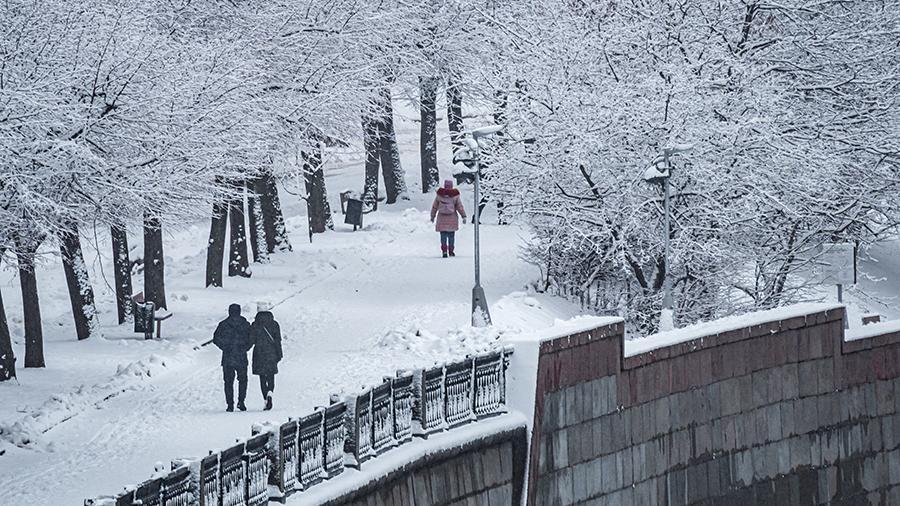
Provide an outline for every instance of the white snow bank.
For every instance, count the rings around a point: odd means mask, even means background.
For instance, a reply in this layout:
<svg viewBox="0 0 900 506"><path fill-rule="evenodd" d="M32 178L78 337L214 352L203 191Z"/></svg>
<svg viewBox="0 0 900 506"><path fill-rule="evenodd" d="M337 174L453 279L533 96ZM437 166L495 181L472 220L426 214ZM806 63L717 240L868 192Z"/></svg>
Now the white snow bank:
<svg viewBox="0 0 900 506"><path fill-rule="evenodd" d="M891 320L878 323L869 324L856 328L845 331L845 341L851 341L871 338L881 335L900 332L900 320Z"/></svg>
<svg viewBox="0 0 900 506"><path fill-rule="evenodd" d="M346 494L359 489L413 462L443 451L459 447L474 440L523 426L526 422L525 417L517 413L510 413L479 421L430 436L426 440L415 439L411 442L388 451L378 457L363 463L360 470L347 469L341 474L308 490L299 492L288 499L287 504L294 506L319 505L336 499Z"/></svg>
<svg viewBox="0 0 900 506"><path fill-rule="evenodd" d="M52 450L52 446L46 445L43 440L43 434L84 411L92 408L124 392L144 388L145 382L167 368L167 360L153 353L148 358L124 365L120 364L115 374L107 381L89 386L81 385L66 392L55 394L38 407L19 407L18 412L26 414L16 420L0 420L0 442L5 441L19 447L37 449Z"/></svg>
<svg viewBox="0 0 900 506"><path fill-rule="evenodd" d="M732 316L668 331L649 335L645 337L625 341L624 345L626 357L632 356L680 343L747 327L814 313L842 308L843 304L825 303L804 303L740 315Z"/></svg>
<svg viewBox="0 0 900 506"><path fill-rule="evenodd" d="M492 327L478 327L464 326L450 331L445 335L441 336L429 331L415 321L409 321L394 329L388 330L377 341L378 346L397 351L408 351L419 357L428 358L440 357L450 360L470 354L476 354L486 352L496 348L502 335L515 332L515 330Z"/></svg>

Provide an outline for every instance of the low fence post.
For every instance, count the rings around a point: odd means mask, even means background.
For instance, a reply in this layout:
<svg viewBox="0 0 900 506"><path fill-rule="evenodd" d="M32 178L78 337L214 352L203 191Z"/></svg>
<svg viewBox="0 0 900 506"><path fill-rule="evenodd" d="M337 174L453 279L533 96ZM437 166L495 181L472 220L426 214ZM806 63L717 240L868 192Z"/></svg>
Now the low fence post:
<svg viewBox="0 0 900 506"><path fill-rule="evenodd" d="M413 408L415 399L414 392L414 377L412 373L407 371L397 371L397 377L393 379L393 405L394 437L396 445L401 445L407 442L412 438L413 424Z"/></svg>
<svg viewBox="0 0 900 506"><path fill-rule="evenodd" d="M298 441L299 455L299 481L303 490L321 481L324 477L324 441L323 426L324 410L318 408L314 413L301 418L299 422L299 437Z"/></svg>

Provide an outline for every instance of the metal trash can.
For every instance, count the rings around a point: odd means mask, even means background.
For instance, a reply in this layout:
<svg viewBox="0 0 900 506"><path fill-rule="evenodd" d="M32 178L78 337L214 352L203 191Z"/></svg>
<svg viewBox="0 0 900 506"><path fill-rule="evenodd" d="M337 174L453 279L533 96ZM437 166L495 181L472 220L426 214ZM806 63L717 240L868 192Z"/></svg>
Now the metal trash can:
<svg viewBox="0 0 900 506"><path fill-rule="evenodd" d="M143 333L146 339L152 339L154 330L154 322L155 306L153 302L147 302L143 304L134 304L134 332L139 333Z"/></svg>
<svg viewBox="0 0 900 506"><path fill-rule="evenodd" d="M363 204L362 200L351 198L347 200L346 212L344 222L346 224L350 224L354 226L354 231L358 228L356 227L362 228L363 224Z"/></svg>

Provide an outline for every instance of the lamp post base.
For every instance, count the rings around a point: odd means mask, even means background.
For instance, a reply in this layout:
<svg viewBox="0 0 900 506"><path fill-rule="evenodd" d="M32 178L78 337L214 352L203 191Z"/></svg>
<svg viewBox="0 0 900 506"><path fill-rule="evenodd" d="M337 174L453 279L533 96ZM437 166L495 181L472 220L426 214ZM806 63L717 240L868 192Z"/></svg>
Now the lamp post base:
<svg viewBox="0 0 900 506"><path fill-rule="evenodd" d="M489 326L492 324L488 306L483 288L479 285L476 285L472 291L472 327L482 327Z"/></svg>

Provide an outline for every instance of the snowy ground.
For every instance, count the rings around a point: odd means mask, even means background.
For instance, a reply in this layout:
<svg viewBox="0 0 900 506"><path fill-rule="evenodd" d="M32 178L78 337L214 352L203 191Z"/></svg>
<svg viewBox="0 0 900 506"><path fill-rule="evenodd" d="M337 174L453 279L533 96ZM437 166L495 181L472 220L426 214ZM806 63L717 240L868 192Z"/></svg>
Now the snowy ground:
<svg viewBox="0 0 900 506"><path fill-rule="evenodd" d="M482 237L483 280L496 325L494 330L478 333L467 327L472 281L472 227L466 224L458 237L458 257L440 259L437 236L427 216L431 197L419 194L417 137L418 127L407 113L397 121L412 199L365 216L365 230L355 232L338 222L336 230L307 241L305 209L296 197L282 192L294 252L275 255L270 265L254 265L252 279L227 279L225 289L203 289L207 222L169 231L166 240L168 294L174 317L163 324L163 340L146 342L127 325L116 326L112 295L103 275L112 276L106 238L96 240L102 255L87 244L105 337L82 342L75 341L62 270L53 257L38 273L44 321L46 369L19 369L19 382L0 383L0 505L75 504L90 496L112 492L150 477L156 462L166 465L173 458L198 456L249 435L251 423L268 420L281 421L326 403L330 393L347 393L402 368L425 365L489 345L498 335L542 328L578 313L577 308L558 299L527 293L527 285L539 276L537 270L516 257L523 230L514 226L498 227L492 214L487 212ZM227 304L238 301L252 317L255 301L265 297L277 304L274 312L284 332L285 359L277 379L275 410L264 413L256 377L251 376L247 413L224 413L219 351L211 346L194 349L210 337L216 322L225 316ZM18 280L9 268L0 272L0 282L18 357L25 356ZM333 209L339 209L337 192L362 185L362 166L357 155L328 166L328 182ZM471 212L471 193L464 187L464 197Z"/></svg>

